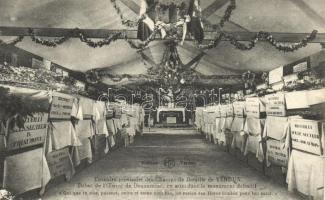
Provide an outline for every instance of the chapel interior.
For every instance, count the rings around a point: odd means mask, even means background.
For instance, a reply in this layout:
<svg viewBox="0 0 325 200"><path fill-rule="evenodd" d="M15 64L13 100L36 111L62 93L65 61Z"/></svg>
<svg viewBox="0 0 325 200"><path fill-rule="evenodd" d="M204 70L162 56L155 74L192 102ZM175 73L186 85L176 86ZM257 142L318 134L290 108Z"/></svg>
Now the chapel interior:
<svg viewBox="0 0 325 200"><path fill-rule="evenodd" d="M203 199L324 200L325 96L325 0L100 0L0 0L0 200L20 199Z"/></svg>

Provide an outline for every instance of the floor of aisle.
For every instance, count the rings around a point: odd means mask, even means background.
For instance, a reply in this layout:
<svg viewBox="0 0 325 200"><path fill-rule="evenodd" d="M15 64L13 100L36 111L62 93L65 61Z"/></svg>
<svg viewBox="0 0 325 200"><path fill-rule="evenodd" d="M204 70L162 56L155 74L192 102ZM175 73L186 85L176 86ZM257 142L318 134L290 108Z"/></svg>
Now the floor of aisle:
<svg viewBox="0 0 325 200"><path fill-rule="evenodd" d="M287 192L285 187L269 181L269 179L229 154L219 149L216 145L206 142L201 135L197 134L176 135L154 134L145 134L141 137L137 137L134 143L126 148L119 149L110 153L103 159L94 163L93 164L74 176L70 182L66 182L54 187L48 189L42 199L50 200L55 199L155 199L262 199L284 199L288 200L293 199L302 199L298 196Z"/></svg>

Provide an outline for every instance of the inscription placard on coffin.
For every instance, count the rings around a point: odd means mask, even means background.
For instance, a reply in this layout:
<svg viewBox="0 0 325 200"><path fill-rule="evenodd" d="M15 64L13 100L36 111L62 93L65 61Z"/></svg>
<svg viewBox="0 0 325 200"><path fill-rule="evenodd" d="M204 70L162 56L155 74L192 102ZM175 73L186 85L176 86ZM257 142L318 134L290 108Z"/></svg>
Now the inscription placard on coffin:
<svg viewBox="0 0 325 200"><path fill-rule="evenodd" d="M24 124L24 128L20 128L16 127L11 130L10 129L8 135L7 148L9 150L14 150L32 146L43 144L45 140L48 126L48 114L46 113L35 113L31 116L26 117Z"/></svg>
<svg viewBox="0 0 325 200"><path fill-rule="evenodd" d="M272 116L286 116L285 99L284 93L277 93L275 94L266 95L265 97L266 101L266 114Z"/></svg>
<svg viewBox="0 0 325 200"><path fill-rule="evenodd" d="M300 119L290 119L290 124L292 143L292 148L300 150L318 155L322 155L323 154L321 141L322 135L323 134L320 127L321 127L321 122L312 120Z"/></svg>
<svg viewBox="0 0 325 200"><path fill-rule="evenodd" d="M68 148L64 148L64 149L57 150L49 153L46 155L46 157L52 178L57 177L61 175L65 175L67 178L69 180L74 172L74 170L71 158L69 152Z"/></svg>
<svg viewBox="0 0 325 200"><path fill-rule="evenodd" d="M260 101L259 97L249 97L251 98L246 98L245 107L247 117L260 118Z"/></svg>
<svg viewBox="0 0 325 200"><path fill-rule="evenodd" d="M271 163L273 164L284 167L287 167L288 161L288 149L284 147L284 143L276 140L274 140L270 139L266 141L267 147L266 157L268 167Z"/></svg>
<svg viewBox="0 0 325 200"><path fill-rule="evenodd" d="M74 99L73 97L65 94L57 93L53 93L52 98L52 100L50 112L50 119L70 119L71 117L72 108Z"/></svg>

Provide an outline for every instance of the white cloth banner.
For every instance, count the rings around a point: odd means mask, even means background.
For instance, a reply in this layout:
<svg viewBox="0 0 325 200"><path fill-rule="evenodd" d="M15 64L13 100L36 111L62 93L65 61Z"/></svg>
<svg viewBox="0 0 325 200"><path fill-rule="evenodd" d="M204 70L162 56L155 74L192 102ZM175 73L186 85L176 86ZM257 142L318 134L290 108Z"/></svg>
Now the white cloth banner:
<svg viewBox="0 0 325 200"><path fill-rule="evenodd" d="M234 132L233 135L233 140L231 146L233 149L236 148L240 150L240 152L244 153L245 149L246 142L246 138L247 136L242 134L239 132Z"/></svg>
<svg viewBox="0 0 325 200"><path fill-rule="evenodd" d="M242 132L244 129L245 122L245 118L237 117L235 117L232 123L231 128L231 132Z"/></svg>
<svg viewBox="0 0 325 200"><path fill-rule="evenodd" d="M249 135L247 138L246 142L245 147L244 155L247 155L250 151L250 153L255 154L256 158L261 162L263 162L264 158L263 150L261 140L261 135Z"/></svg>
<svg viewBox="0 0 325 200"><path fill-rule="evenodd" d="M116 130L115 125L113 119L109 119L107 120L106 120L108 131L110 135L115 135L116 134Z"/></svg>
<svg viewBox="0 0 325 200"><path fill-rule="evenodd" d="M106 120L104 119L100 119L102 120L99 120L95 122L96 126L96 134L103 134L107 136L105 137L109 136L109 132L107 127Z"/></svg>
<svg viewBox="0 0 325 200"><path fill-rule="evenodd" d="M263 132L265 123L265 119L250 118L246 118L244 129L244 131L246 134L255 135L261 135Z"/></svg>
<svg viewBox="0 0 325 200"><path fill-rule="evenodd" d="M6 157L4 164L4 174L3 187L17 195L34 189L40 188L44 188L51 178L49 168L45 158L44 151L41 147L37 149L18 154Z"/></svg>
<svg viewBox="0 0 325 200"><path fill-rule="evenodd" d="M94 135L94 128L91 120L79 120L75 125L75 130L78 137L81 140L85 138L89 138Z"/></svg>
<svg viewBox="0 0 325 200"><path fill-rule="evenodd" d="M263 137L269 137L278 140L285 140L287 136L289 123L287 117L282 117L268 116L266 119L263 133Z"/></svg>
<svg viewBox="0 0 325 200"><path fill-rule="evenodd" d="M313 155L296 150L292 150L291 155L289 160L288 169L286 180L288 187L289 192L295 189L304 194L312 196L314 200L324 200L324 167L325 161L324 157L320 156Z"/></svg>
<svg viewBox="0 0 325 200"><path fill-rule="evenodd" d="M79 100L79 106L81 107L83 115L86 116L93 116L94 114L94 105L95 101L91 99L83 97L80 97Z"/></svg>
<svg viewBox="0 0 325 200"><path fill-rule="evenodd" d="M94 112L93 110L94 116L94 120L106 119L106 106L105 102L101 101L95 101L94 104L94 108L93 106Z"/></svg>
<svg viewBox="0 0 325 200"><path fill-rule="evenodd" d="M74 165L75 166L76 166L80 165L81 161L85 159L87 159L88 164L89 163L92 163L92 154L91 143L89 138L85 138L81 140L82 145L77 147L74 147L72 150L72 158Z"/></svg>
<svg viewBox="0 0 325 200"><path fill-rule="evenodd" d="M49 153L53 150L58 150L68 146L80 146L81 144L80 140L79 139L71 122L72 121L60 121L56 122L51 122L49 126L49 137L51 146L49 146Z"/></svg>

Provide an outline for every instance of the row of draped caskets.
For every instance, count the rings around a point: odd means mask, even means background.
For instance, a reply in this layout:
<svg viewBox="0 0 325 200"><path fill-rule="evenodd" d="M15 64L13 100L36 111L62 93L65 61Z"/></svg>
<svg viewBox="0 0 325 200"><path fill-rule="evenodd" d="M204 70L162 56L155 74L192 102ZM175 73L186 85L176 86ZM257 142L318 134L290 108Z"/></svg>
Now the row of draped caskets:
<svg viewBox="0 0 325 200"><path fill-rule="evenodd" d="M315 199L323 199L324 195L324 157L325 137L324 139L325 124L323 120L325 96L325 89L302 91L286 93L279 93L267 95L263 97L247 97L245 101L239 101L226 105L209 106L196 109L196 118L195 123L197 128L205 135L207 139L219 145L223 146L228 150L239 150L243 156L254 155L259 162L265 167L277 166L282 168L283 173L285 173L289 191L298 191L304 195L311 196ZM315 117L312 119L307 119L302 116L311 116Z"/></svg>
<svg viewBox="0 0 325 200"><path fill-rule="evenodd" d="M25 117L23 127L5 125L1 134L1 151L5 152L3 182L3 187L15 194L20 194L34 189L41 188L41 193L43 193L48 182L52 179L65 175L66 179L70 180L73 175L80 164L85 162L90 163L102 157L110 151L116 148L128 145L137 133L141 134L143 125L144 113L143 109L138 105L132 105L112 103L109 104L103 101L98 101L80 96L73 96L56 92L40 91L10 87L11 93L22 96L27 96L30 101L23 103L36 103L43 106L44 113L41 108L31 116ZM10 124L12 119L6 123Z"/></svg>

